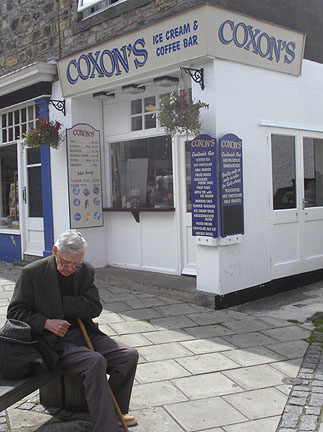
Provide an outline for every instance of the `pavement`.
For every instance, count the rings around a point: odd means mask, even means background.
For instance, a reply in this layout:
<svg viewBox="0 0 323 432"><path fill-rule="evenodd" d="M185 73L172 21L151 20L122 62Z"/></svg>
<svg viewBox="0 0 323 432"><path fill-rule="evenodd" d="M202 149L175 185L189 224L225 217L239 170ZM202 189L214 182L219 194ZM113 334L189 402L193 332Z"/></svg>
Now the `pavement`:
<svg viewBox="0 0 323 432"><path fill-rule="evenodd" d="M97 321L101 329L111 336L137 348L140 356L129 412L138 417L138 426L128 429L132 432L259 432L323 431L322 417L323 395L323 335L313 323L313 319L323 317L323 281L268 298L222 310L212 309L212 295L196 292L194 278L162 275L107 267L96 270L96 281L104 309ZM90 432L92 427L88 414L68 412L59 407L45 407L40 404L37 391L0 414L0 431L11 432ZM5 322L6 309L21 268L0 261L0 326Z"/></svg>

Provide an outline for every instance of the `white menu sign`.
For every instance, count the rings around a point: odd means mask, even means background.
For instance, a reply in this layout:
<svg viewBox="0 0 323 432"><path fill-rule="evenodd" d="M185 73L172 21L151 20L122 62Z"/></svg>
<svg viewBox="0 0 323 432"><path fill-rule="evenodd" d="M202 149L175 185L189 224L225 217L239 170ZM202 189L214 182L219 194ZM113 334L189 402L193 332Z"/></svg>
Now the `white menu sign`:
<svg viewBox="0 0 323 432"><path fill-rule="evenodd" d="M86 124L78 124L66 130L66 135L68 166L69 207L70 211L70 228L83 228L103 226L101 173L100 152L100 133L91 126Z"/></svg>

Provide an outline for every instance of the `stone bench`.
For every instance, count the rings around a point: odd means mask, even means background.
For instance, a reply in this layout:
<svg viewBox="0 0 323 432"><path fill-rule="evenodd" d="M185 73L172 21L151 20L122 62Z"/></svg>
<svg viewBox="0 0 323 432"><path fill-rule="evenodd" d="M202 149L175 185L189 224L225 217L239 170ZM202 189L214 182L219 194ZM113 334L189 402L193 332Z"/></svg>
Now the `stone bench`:
<svg viewBox="0 0 323 432"><path fill-rule="evenodd" d="M40 389L40 404L47 406L61 406L72 411L88 411L84 393L84 388L82 378L76 375L67 375L58 371L53 373L47 372L37 376L33 376L18 380L0 380L0 412L37 390Z"/></svg>

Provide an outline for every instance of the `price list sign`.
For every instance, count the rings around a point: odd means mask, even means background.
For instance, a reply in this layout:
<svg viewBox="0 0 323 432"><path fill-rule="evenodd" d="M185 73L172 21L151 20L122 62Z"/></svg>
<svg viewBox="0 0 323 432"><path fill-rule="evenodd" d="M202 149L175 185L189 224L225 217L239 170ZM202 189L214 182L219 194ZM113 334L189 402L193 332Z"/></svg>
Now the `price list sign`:
<svg viewBox="0 0 323 432"><path fill-rule="evenodd" d="M217 176L216 153L216 139L208 135L199 135L191 141L191 184L192 206L192 235L197 236L218 237L217 196Z"/></svg>
<svg viewBox="0 0 323 432"><path fill-rule="evenodd" d="M242 140L234 134L227 134L219 140L220 164L220 173L221 217L221 234L224 238L229 235L240 234L244 234L243 189L243 178L242 155Z"/></svg>
<svg viewBox="0 0 323 432"><path fill-rule="evenodd" d="M99 131L86 124L78 124L66 130L68 169L69 204L70 214L70 228L83 228L103 226L103 217L101 173L100 152L100 138Z"/></svg>

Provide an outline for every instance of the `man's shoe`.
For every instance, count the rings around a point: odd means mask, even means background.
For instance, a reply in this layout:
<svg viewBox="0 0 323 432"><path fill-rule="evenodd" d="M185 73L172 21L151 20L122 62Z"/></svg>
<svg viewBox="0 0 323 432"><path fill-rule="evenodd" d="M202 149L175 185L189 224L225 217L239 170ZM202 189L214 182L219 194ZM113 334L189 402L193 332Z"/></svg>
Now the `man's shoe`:
<svg viewBox="0 0 323 432"><path fill-rule="evenodd" d="M138 424L137 418L134 416L128 414L124 414L123 417L127 426L127 427L132 426L134 426ZM119 425L122 425L120 420L118 418Z"/></svg>

